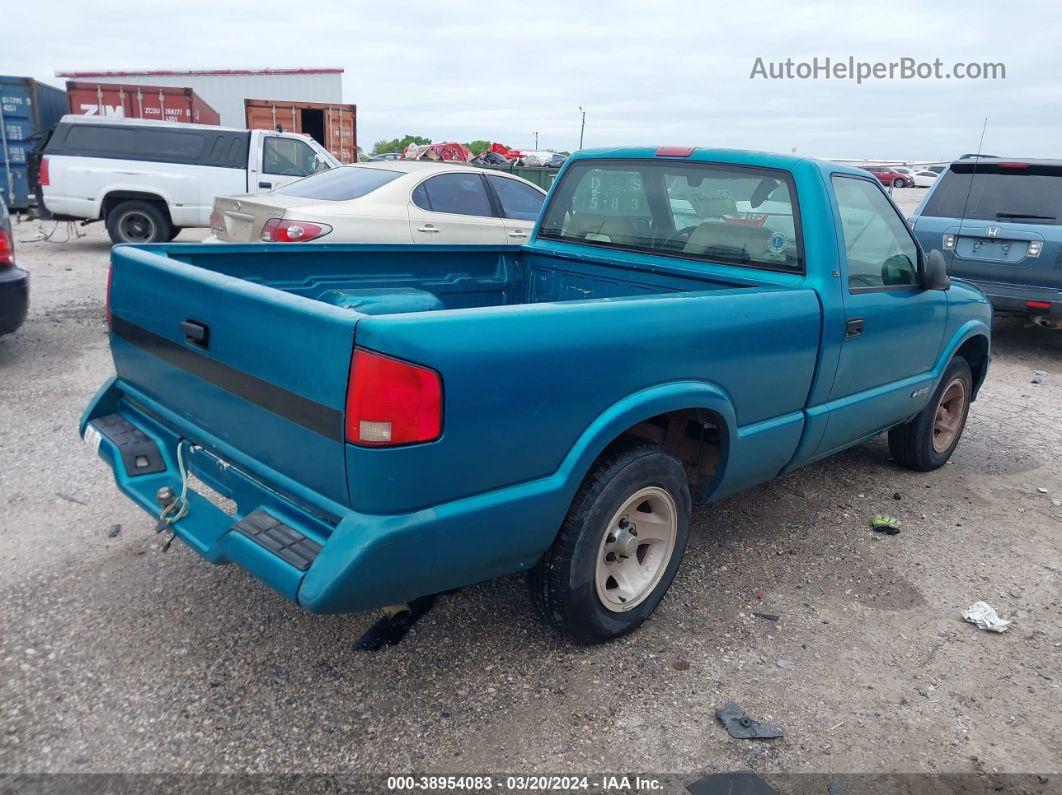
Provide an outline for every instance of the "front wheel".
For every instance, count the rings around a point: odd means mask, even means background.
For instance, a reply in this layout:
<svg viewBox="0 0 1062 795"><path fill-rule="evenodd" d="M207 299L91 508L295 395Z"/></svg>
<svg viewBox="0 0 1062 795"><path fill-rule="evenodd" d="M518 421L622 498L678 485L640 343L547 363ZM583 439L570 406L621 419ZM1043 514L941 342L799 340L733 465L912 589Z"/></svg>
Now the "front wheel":
<svg viewBox="0 0 1062 795"><path fill-rule="evenodd" d="M899 178L894 179L892 184L894 188L899 188L905 186L905 181Z"/></svg>
<svg viewBox="0 0 1062 795"><path fill-rule="evenodd" d="M530 595L545 618L556 628L582 643L595 643L621 636L638 627L656 608L673 581L687 544L691 500L682 462L656 445L640 444L612 454L597 464L580 489L553 544L529 575Z"/></svg>
<svg viewBox="0 0 1062 795"><path fill-rule="evenodd" d="M972 397L972 374L968 363L965 358L955 356L949 364L932 398L925 408L910 421L889 431L888 438L890 451L895 461L908 468L919 471L931 471L943 466L949 459L957 445L964 429Z"/></svg>

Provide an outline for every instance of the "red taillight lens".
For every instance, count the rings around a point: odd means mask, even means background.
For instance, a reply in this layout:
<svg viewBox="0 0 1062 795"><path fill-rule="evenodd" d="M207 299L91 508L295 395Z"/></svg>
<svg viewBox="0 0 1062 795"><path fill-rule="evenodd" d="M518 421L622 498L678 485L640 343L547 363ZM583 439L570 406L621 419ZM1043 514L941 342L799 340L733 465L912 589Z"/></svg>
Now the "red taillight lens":
<svg viewBox="0 0 1062 795"><path fill-rule="evenodd" d="M442 388L440 376L433 370L356 347L353 355L347 393L345 429L347 441L353 444L367 446L390 446L432 441L440 436L442 422Z"/></svg>
<svg viewBox="0 0 1062 795"><path fill-rule="evenodd" d="M1032 301L1027 301L1026 304L1027 308L1050 310L1051 306L1050 302Z"/></svg>
<svg viewBox="0 0 1062 795"><path fill-rule="evenodd" d="M50 186L49 158L43 157L41 160L39 172L39 181L41 186Z"/></svg>
<svg viewBox="0 0 1062 795"><path fill-rule="evenodd" d="M5 229L0 228L0 266L10 267L14 265L14 259L13 244L10 236Z"/></svg>
<svg viewBox="0 0 1062 795"><path fill-rule="evenodd" d="M106 291L105 304L105 321L109 329L112 325L111 302L111 292L113 273L113 263L110 263L108 270Z"/></svg>
<svg viewBox="0 0 1062 795"><path fill-rule="evenodd" d="M325 224L316 224L304 221L281 219L270 219L263 228L260 239L265 242L306 242L320 237L332 231L332 227Z"/></svg>
<svg viewBox="0 0 1062 795"><path fill-rule="evenodd" d="M212 211L209 221L209 225L212 232L219 233L222 231L222 217L217 207L215 206Z"/></svg>

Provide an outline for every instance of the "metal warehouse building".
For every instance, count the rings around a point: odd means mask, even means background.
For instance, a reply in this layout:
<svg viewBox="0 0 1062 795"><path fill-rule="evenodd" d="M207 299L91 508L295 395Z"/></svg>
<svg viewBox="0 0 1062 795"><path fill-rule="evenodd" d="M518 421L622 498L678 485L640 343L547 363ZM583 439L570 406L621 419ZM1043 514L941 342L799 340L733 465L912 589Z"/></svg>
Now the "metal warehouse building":
<svg viewBox="0 0 1062 795"><path fill-rule="evenodd" d="M81 81L190 88L219 113L221 125L242 128L246 126L245 99L260 99L306 103L340 104L343 100L342 84L343 68L288 68L281 69L237 70L158 70L70 71L56 72L57 77Z"/></svg>

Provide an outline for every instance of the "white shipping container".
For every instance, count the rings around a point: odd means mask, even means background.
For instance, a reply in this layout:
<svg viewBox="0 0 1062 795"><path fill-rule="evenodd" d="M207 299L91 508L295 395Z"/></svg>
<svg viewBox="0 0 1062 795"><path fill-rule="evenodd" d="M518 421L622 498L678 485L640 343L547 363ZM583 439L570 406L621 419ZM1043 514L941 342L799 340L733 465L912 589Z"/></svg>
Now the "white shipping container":
<svg viewBox="0 0 1062 795"><path fill-rule="evenodd" d="M342 68L290 68L292 69L218 70L78 71L55 72L57 77L98 82L190 88L219 113L221 126L242 128L246 126L245 99L342 104Z"/></svg>

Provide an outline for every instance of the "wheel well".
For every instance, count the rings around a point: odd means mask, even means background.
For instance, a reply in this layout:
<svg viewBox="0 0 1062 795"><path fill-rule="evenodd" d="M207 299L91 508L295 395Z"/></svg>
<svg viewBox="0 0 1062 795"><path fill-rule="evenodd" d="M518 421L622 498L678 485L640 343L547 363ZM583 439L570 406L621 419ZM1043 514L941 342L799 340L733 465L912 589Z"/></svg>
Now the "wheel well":
<svg viewBox="0 0 1062 795"><path fill-rule="evenodd" d="M101 218L105 221L116 205L127 200L139 200L149 202L157 206L164 214L167 219L171 221L168 206L165 200L156 194L145 192L120 190L108 193L104 198L101 204Z"/></svg>
<svg viewBox="0 0 1062 795"><path fill-rule="evenodd" d="M677 457L682 462L695 502L698 493L704 489L721 469L726 443L725 426L721 418L713 412L705 409L693 408L668 412L651 417L628 428L608 445L599 458L606 456L620 446L626 446L637 440L645 440L659 445Z"/></svg>
<svg viewBox="0 0 1062 795"><path fill-rule="evenodd" d="M984 379L988 358L988 339L980 334L965 341L956 352L956 356L961 356L966 359L970 367L973 379L975 397L978 390Z"/></svg>

